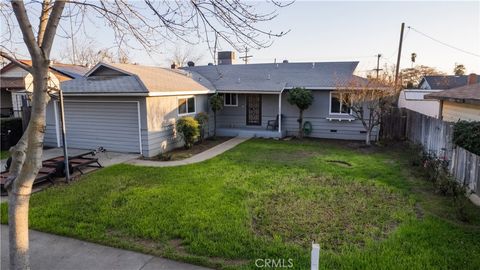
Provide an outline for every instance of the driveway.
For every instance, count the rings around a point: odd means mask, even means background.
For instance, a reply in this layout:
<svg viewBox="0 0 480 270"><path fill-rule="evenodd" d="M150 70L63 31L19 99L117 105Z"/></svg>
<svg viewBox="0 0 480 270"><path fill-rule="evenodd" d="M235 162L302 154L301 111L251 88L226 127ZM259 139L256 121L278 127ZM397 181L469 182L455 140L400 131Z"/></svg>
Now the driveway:
<svg viewBox="0 0 480 270"><path fill-rule="evenodd" d="M106 167L136 159L141 155L137 154L133 154L113 152L108 152L97 153L96 157L98 158L101 165ZM45 149L43 152L43 160L45 160L59 156L63 156L63 148L53 148L49 149ZM91 150L68 148L68 155L72 156L84 153ZM33 188L33 192L37 192L51 185L48 181L34 186ZM5 169L6 159L0 161L1 168L2 172ZM0 203L8 200L8 196L0 196ZM59 181L60 182L64 180L63 178L56 178L55 182ZM95 169L93 168L91 169L84 169L83 171L87 172ZM72 176L78 176L78 172Z"/></svg>
<svg viewBox="0 0 480 270"><path fill-rule="evenodd" d="M113 152L105 152L103 153L99 153L95 156L99 158L100 164L105 167L125 162L137 158L141 155L137 154L133 154ZM43 152L43 160L45 160L59 156L63 156L63 148L53 148L49 149L45 149ZM68 156L72 156L76 155L90 151L90 150L72 148L68 148ZM6 159L0 161L2 170L5 168Z"/></svg>

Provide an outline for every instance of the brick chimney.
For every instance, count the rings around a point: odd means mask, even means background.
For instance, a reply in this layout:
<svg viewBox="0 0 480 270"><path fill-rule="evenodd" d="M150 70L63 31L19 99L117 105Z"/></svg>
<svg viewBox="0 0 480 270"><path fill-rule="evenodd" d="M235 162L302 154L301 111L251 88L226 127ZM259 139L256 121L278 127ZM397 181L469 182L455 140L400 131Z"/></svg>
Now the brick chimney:
<svg viewBox="0 0 480 270"><path fill-rule="evenodd" d="M477 74L473 73L472 73L468 75L467 83L468 85L475 84L478 82L477 79L478 78Z"/></svg>

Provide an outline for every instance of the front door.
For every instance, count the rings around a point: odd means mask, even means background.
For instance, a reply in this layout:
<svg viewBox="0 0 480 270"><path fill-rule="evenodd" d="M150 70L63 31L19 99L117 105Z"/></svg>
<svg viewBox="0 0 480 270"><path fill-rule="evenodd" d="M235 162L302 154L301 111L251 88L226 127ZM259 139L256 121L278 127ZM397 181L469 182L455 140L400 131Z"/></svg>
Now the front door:
<svg viewBox="0 0 480 270"><path fill-rule="evenodd" d="M261 125L261 95L259 94L250 94L246 96L246 125Z"/></svg>

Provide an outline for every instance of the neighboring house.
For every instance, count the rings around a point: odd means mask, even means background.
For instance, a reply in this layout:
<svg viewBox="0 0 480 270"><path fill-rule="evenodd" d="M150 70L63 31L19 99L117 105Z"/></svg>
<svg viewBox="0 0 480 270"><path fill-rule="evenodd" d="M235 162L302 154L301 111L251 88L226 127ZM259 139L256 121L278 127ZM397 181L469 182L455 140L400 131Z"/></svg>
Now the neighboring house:
<svg viewBox="0 0 480 270"><path fill-rule="evenodd" d="M406 89L401 91L399 95L398 104L398 108L406 108L432 117L439 118L440 104L439 100L423 98L425 95L444 91L453 88L479 82L480 76L473 74L469 75L458 76L454 75L443 76L445 75L437 76L426 76L422 78L419 85L419 89Z"/></svg>
<svg viewBox="0 0 480 270"><path fill-rule="evenodd" d="M207 112L207 94L214 93L214 89L207 80L198 75L185 71L127 64L113 64L99 63L94 67L83 77L62 83L61 88L64 94L67 138L67 145L72 148L93 149L101 146L110 151L139 153L145 156L153 156L179 146L181 141L175 130L175 120L179 117L188 115L193 116L200 112ZM54 100L47 105L47 115L45 139L45 145L53 147L61 146L60 119L58 102Z"/></svg>
<svg viewBox="0 0 480 270"><path fill-rule="evenodd" d="M480 83L476 83L439 92L426 95L425 98L439 100L440 104L439 113L441 119L448 122L456 122L460 120L473 121L480 121Z"/></svg>
<svg viewBox="0 0 480 270"><path fill-rule="evenodd" d="M310 122L313 128L310 137L361 140L365 140L365 131L361 121L354 119L348 112L347 106L341 103L340 94L336 90L354 81L358 85L367 84L367 80L353 75L358 62L285 63L231 65L232 61L221 61L224 65L193 66L181 70L125 64L112 64L100 63L90 70L84 77L62 83L60 87L64 90L67 139L68 147L90 149L101 146L111 151L140 153L145 156L150 157L180 146L183 140L175 132L175 120L183 116L194 116L200 112L210 113L209 129L213 129L213 118L208 101L209 95L217 92L223 95L225 107L218 113L217 134L231 136L251 136L275 138L298 134L298 108L289 104L287 100L287 92L294 87L304 87L313 91L314 102L304 113L304 121ZM45 140L45 145L54 147L61 146L61 141L58 103L52 100L47 107L47 118ZM284 116L278 127L267 129L267 122L275 119L280 114ZM378 128L372 134L373 139L377 138Z"/></svg>
<svg viewBox="0 0 480 270"><path fill-rule="evenodd" d="M9 63L0 70L1 101L1 117L21 117L22 107L23 104L28 105L27 93L25 83L25 77L27 76L28 72L13 63ZM87 69L80 66L57 63L51 65L50 70L57 78L60 82L80 77L86 73ZM18 60L28 66L32 65L30 60Z"/></svg>
<svg viewBox="0 0 480 270"><path fill-rule="evenodd" d="M470 80L480 81L480 75L472 74L468 75L434 75L424 76L421 80L419 84L419 89L430 90L444 90L458 87L463 86L469 84Z"/></svg>

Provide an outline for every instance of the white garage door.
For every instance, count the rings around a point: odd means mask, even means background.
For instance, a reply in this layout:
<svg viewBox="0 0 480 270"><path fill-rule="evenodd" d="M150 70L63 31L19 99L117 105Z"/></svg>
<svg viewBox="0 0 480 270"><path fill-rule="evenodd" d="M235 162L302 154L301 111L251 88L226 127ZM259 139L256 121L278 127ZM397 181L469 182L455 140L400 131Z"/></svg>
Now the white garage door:
<svg viewBox="0 0 480 270"><path fill-rule="evenodd" d="M141 152L139 136L139 129L138 102L95 102L65 101L65 113L68 147L84 149L95 149L99 147L103 147L108 151L139 153Z"/></svg>

